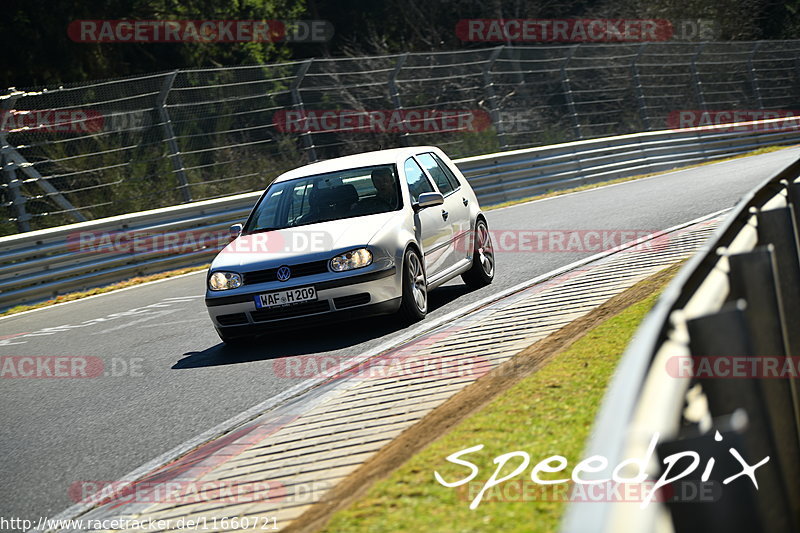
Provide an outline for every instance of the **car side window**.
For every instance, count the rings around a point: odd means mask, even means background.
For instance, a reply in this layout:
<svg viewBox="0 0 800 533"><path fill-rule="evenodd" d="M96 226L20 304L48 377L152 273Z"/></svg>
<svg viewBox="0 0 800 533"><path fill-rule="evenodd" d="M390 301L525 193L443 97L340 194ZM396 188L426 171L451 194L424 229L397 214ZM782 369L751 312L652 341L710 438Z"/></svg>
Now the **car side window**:
<svg viewBox="0 0 800 533"><path fill-rule="evenodd" d="M443 195L447 195L454 190L454 187L446 175L444 171L433 157L433 154L429 153L425 153L417 155L417 159L428 172L435 182L439 190Z"/></svg>
<svg viewBox="0 0 800 533"><path fill-rule="evenodd" d="M458 179L447 164L437 155L434 153L430 153L430 156L437 162L439 166L447 177L451 184L454 189L458 189L461 185Z"/></svg>
<svg viewBox="0 0 800 533"><path fill-rule="evenodd" d="M412 202L417 202L420 195L427 192L434 192L433 186L428 180L424 172L417 162L412 158L405 160L404 171L412 200Z"/></svg>

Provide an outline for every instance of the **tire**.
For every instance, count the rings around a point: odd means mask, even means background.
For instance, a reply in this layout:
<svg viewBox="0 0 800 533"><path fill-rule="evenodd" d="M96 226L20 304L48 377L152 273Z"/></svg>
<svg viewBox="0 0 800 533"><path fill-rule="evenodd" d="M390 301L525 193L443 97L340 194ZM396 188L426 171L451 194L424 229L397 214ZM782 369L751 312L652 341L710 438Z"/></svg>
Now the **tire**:
<svg viewBox="0 0 800 533"><path fill-rule="evenodd" d="M493 246L487 224L484 220L479 219L476 224L474 236L474 248L472 266L468 271L462 274L462 278L466 285L475 289L487 286L492 283L495 272L495 260Z"/></svg>
<svg viewBox="0 0 800 533"><path fill-rule="evenodd" d="M403 275L402 298L399 313L402 318L409 322L416 322L421 320L427 315L428 299L427 281L422 261L419 254L414 249L408 249L404 255L403 268Z"/></svg>

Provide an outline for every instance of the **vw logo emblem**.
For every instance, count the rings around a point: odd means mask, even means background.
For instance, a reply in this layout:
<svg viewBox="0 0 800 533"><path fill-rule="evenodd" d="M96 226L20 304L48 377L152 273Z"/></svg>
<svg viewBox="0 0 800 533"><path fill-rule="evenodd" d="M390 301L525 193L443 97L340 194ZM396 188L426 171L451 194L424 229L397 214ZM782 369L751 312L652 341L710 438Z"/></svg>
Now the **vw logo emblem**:
<svg viewBox="0 0 800 533"><path fill-rule="evenodd" d="M287 266L281 266L277 271L277 279L282 282L287 281L291 276L291 271L289 267Z"/></svg>

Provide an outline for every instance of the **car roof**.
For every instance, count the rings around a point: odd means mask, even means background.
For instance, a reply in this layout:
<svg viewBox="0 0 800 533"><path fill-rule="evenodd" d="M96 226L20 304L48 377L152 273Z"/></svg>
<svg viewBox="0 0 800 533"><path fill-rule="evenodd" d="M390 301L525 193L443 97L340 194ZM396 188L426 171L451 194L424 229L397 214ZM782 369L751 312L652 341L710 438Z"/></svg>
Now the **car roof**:
<svg viewBox="0 0 800 533"><path fill-rule="evenodd" d="M303 177L356 168L385 164L393 164L402 159L427 151L436 151L436 147L428 146L415 146L366 152L332 159L309 164L286 172L277 177L273 182L282 182Z"/></svg>

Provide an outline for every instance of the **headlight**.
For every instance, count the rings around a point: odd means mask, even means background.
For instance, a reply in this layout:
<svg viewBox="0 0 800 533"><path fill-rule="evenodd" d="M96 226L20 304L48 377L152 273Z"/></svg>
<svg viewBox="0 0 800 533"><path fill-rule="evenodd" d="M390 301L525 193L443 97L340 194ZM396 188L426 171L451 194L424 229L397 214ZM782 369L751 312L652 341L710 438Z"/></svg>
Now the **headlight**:
<svg viewBox="0 0 800 533"><path fill-rule="evenodd" d="M331 268L333 271L340 272L365 267L371 264L373 259L372 254L367 248L360 248L335 257L330 262Z"/></svg>
<svg viewBox="0 0 800 533"><path fill-rule="evenodd" d="M239 273L218 271L213 273L209 278L208 283L210 289L216 291L232 289L240 287L242 284L242 279Z"/></svg>

